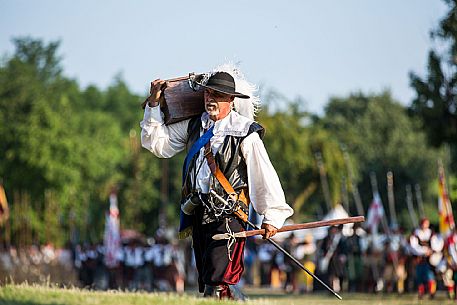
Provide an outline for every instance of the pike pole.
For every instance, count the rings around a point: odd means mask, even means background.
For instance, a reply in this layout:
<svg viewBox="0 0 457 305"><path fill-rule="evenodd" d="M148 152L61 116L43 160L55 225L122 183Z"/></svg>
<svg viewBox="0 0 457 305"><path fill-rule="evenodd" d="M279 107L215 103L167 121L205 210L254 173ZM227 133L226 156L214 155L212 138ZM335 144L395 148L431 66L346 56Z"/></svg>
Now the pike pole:
<svg viewBox="0 0 457 305"><path fill-rule="evenodd" d="M269 242L280 251L290 259L299 267L309 275L312 277L322 285L329 291L333 293L339 300L342 300L342 297L325 283L319 278L305 267L294 257L289 253L273 240L269 238L265 240ZM218 200L228 206L229 204L225 199L217 194L214 190L210 190L210 193L215 196ZM247 224L253 228L257 230L261 230L261 229L248 220L243 220Z"/></svg>

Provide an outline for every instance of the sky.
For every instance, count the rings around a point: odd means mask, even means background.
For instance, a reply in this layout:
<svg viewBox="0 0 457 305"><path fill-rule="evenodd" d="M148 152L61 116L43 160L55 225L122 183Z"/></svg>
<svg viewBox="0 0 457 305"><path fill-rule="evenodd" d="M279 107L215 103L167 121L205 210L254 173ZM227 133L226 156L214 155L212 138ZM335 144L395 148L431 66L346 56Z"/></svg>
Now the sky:
<svg viewBox="0 0 457 305"><path fill-rule="evenodd" d="M65 75L77 79L82 87L94 84L103 89L112 83L116 75L120 74L134 93L146 95L150 81L159 78L165 79L186 75L190 72L206 72L227 61L238 63L248 80L260 86L262 92L274 89L289 99L302 98L308 111L320 114L331 96L346 96L352 92L378 93L387 88L400 103L408 106L414 97L414 92L409 85L409 72L425 75L428 51L435 45L428 34L448 10L443 1L417 0L354 0L294 1L242 0L220 1L215 0L171 1L134 0L130 1L0 0L0 52L2 56L14 53L13 37L30 36L47 42L61 40L60 52Z"/></svg>

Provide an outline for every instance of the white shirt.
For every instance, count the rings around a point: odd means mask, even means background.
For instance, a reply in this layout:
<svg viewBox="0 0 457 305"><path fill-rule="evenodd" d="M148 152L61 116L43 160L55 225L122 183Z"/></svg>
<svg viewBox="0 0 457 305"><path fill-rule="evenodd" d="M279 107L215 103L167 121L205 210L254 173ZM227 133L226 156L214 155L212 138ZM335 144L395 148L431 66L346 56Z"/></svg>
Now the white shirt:
<svg viewBox="0 0 457 305"><path fill-rule="evenodd" d="M135 268L140 267L144 264L144 252L143 248L139 247L134 247L126 246L124 250L124 261L126 266L135 267Z"/></svg>
<svg viewBox="0 0 457 305"><path fill-rule="evenodd" d="M455 233L453 233L451 237L451 239L448 245L448 251L451 258L451 264L452 266L456 266L457 264L457 234Z"/></svg>
<svg viewBox="0 0 457 305"><path fill-rule="evenodd" d="M426 242L430 241L430 240L432 236L432 230L428 228L429 229L423 229L419 228L415 230L413 235L411 236L409 240L411 249L412 249L413 254L417 255L418 256L426 256L427 252L427 251L431 248L427 246L423 246L419 243L422 241L426 241Z"/></svg>
<svg viewBox="0 0 457 305"><path fill-rule="evenodd" d="M285 220L293 214L292 208L286 203L284 194L278 177L269 158L263 143L258 134L254 131L241 142L240 148L247 166L249 196L254 209L260 214L264 216L263 222L272 225L277 228L281 228ZM190 119L179 122L166 126L163 121L163 115L158 107L152 107L146 106L143 119L140 124L142 129L141 136L142 146L161 158L170 158L186 148L188 123ZM210 141L211 147L214 154L219 150L226 136L246 136L253 121L245 118L232 110L226 117L215 122L210 119L207 113L202 114L202 128L208 128L214 125L213 136ZM197 168L201 165L196 178L196 188L203 193L209 193L211 173L203 153L203 147L197 159Z"/></svg>

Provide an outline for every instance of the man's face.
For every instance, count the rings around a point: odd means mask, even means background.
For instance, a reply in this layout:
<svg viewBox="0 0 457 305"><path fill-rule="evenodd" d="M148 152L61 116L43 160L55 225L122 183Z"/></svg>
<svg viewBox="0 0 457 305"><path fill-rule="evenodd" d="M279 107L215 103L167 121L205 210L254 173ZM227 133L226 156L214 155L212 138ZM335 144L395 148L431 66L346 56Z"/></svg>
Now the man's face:
<svg viewBox="0 0 457 305"><path fill-rule="evenodd" d="M204 92L205 109L208 114L213 121L219 120L227 116L231 110L234 97L208 88L206 88Z"/></svg>
<svg viewBox="0 0 457 305"><path fill-rule="evenodd" d="M430 226L430 221L428 220L424 220L421 225L421 228L424 229L428 229Z"/></svg>

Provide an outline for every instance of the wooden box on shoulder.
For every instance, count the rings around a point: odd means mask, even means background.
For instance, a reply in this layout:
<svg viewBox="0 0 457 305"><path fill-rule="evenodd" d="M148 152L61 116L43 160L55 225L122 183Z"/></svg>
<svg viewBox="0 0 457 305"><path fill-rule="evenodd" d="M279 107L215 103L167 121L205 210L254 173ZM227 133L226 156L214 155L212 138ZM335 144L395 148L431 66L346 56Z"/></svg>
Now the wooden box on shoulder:
<svg viewBox="0 0 457 305"><path fill-rule="evenodd" d="M191 88L189 84L189 76L167 80L167 86L164 92L164 99L161 103L161 109L164 114L164 121L166 125L181 121L203 113L205 111L204 106L204 102L203 89L201 88L196 91Z"/></svg>

